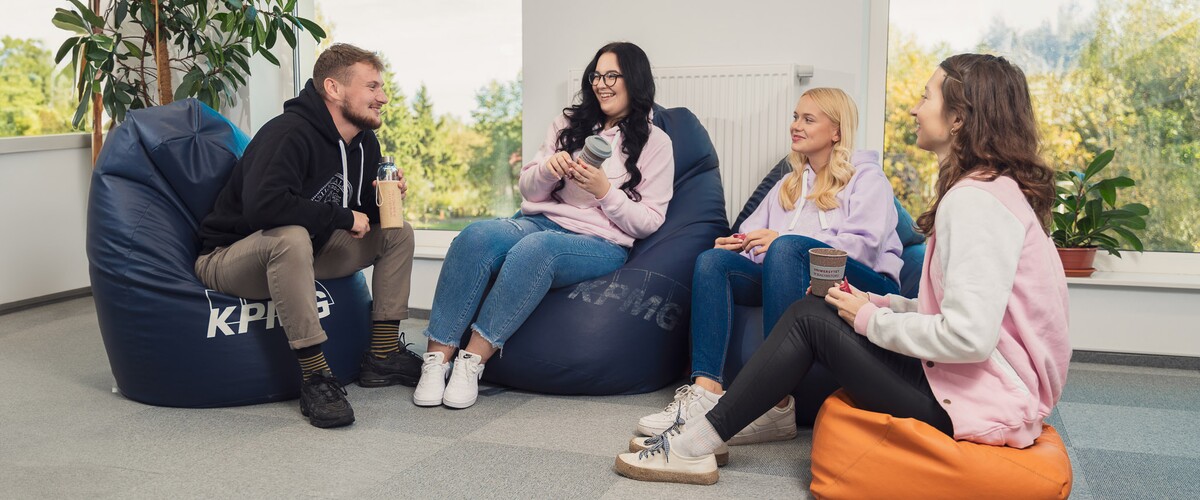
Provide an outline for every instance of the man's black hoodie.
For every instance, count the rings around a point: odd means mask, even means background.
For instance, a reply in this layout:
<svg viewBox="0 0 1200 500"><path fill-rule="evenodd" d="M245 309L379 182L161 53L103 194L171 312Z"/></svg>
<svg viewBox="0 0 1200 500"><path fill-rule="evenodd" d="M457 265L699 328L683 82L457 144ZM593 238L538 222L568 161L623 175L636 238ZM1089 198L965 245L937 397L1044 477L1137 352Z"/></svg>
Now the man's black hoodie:
<svg viewBox="0 0 1200 500"><path fill-rule="evenodd" d="M266 123L252 139L215 202L213 210L202 222L200 232L204 255L219 247L228 246L256 231L291 225L303 226L312 238L314 254L320 251L335 230L353 228L352 210L366 213L373 224L380 221L372 183L380 157L380 145L373 131L366 129L345 145L323 100L310 79L298 96L284 103L284 113ZM344 187L344 171L349 185Z"/></svg>

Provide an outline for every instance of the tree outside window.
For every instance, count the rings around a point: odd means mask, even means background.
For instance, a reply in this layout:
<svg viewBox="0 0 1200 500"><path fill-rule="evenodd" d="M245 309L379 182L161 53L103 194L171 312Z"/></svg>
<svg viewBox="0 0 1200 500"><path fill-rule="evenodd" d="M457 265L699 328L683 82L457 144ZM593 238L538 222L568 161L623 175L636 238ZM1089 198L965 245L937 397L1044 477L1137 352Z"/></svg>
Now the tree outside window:
<svg viewBox="0 0 1200 500"><path fill-rule="evenodd" d="M1028 77L1039 122L1044 157L1058 170L1080 169L1104 149L1117 149L1118 155L1109 168L1112 175L1126 175L1137 181L1127 200L1152 207L1143 240L1148 251L1200 252L1200 153L1200 0L1102 0L1091 2L1058 2L1057 11L1031 25L1016 26L1012 20L1028 15L1024 0L977 2L975 16L948 17L917 23L913 12L932 13L961 11L963 3L950 0L891 0L884 166L902 203L914 214L924 212L932 199L937 167L933 155L916 148L914 122L906 111L919 99L921 88L940 60L953 53L970 51L1003 55L1021 67ZM967 44L951 41L949 32L969 23L979 24L976 39Z"/></svg>

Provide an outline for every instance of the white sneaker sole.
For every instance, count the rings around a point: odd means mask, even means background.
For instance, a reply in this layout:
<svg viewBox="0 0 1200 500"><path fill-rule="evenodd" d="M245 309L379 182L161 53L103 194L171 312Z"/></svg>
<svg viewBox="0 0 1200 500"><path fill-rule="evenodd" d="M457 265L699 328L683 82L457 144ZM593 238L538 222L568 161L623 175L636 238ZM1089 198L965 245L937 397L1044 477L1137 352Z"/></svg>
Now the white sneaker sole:
<svg viewBox="0 0 1200 500"><path fill-rule="evenodd" d="M618 474L638 481L665 482L701 485L713 485L719 480L719 472L715 470L707 472L693 472L671 471L638 467L623 461L619 455L615 462L615 469Z"/></svg>
<svg viewBox="0 0 1200 500"><path fill-rule="evenodd" d="M440 406L443 404L443 400L440 396L436 399L419 399L414 395L413 399L413 403L417 406L424 407L429 407Z"/></svg>
<svg viewBox="0 0 1200 500"><path fill-rule="evenodd" d="M643 436L650 437L660 434L666 431L669 426L670 425L659 428L660 427L650 427L643 424L639 422L637 425L636 430L637 433Z"/></svg>
<svg viewBox="0 0 1200 500"><path fill-rule="evenodd" d="M464 409L474 405L477 399L477 396L473 397L466 401L452 401L452 400L443 398L441 403L448 407L456 409Z"/></svg>
<svg viewBox="0 0 1200 500"><path fill-rule="evenodd" d="M740 434L736 435L727 442L727 445L734 446L745 445L768 442L790 440L796 438L797 434L797 429L793 427L785 431L778 429L767 429L749 434Z"/></svg>

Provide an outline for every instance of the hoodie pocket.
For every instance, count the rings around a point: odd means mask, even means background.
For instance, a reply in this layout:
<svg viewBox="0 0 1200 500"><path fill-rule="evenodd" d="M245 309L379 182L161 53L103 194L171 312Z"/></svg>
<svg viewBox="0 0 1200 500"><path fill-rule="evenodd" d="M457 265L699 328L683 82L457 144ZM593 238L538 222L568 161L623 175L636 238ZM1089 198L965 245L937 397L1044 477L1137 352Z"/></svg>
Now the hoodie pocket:
<svg viewBox="0 0 1200 500"><path fill-rule="evenodd" d="M1010 385L1016 388L1022 393L1027 396L1032 397L1031 391L1019 376L1009 362L1004 358L998 348L991 353L990 358L993 365L997 367L1000 372Z"/></svg>

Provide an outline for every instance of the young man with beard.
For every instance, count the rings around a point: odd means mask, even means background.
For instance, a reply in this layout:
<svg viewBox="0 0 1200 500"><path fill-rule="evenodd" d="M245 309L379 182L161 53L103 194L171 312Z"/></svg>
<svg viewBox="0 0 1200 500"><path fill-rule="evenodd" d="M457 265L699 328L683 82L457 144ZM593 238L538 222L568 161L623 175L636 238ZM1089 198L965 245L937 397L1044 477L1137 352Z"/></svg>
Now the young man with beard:
<svg viewBox="0 0 1200 500"><path fill-rule="evenodd" d="M335 44L318 56L312 77L297 97L284 103L284 113L265 124L252 139L217 199L212 213L202 221L201 236L204 246L194 268L202 282L213 289L246 298L273 300L291 348L295 351L302 373L300 408L312 425L322 428L344 426L355 420L344 390L327 365L320 345L328 338L319 323L314 280L344 277L373 264L373 332L370 352L364 353L359 384L368 387L402 384L415 386L420 374L421 359L403 346L398 321L407 318L414 245L412 227L381 229L373 177L382 153L373 130L381 126L381 107L388 102L382 77L383 63L375 54L347 44Z"/></svg>

